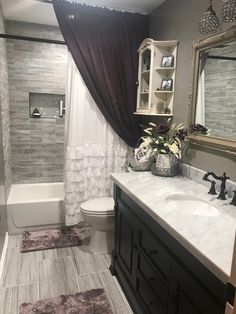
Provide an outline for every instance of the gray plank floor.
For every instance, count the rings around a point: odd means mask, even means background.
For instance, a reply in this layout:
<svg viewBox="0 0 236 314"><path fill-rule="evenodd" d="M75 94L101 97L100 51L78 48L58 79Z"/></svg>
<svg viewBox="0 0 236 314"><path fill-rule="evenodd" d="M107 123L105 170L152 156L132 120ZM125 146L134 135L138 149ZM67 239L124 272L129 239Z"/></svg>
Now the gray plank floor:
<svg viewBox="0 0 236 314"><path fill-rule="evenodd" d="M103 288L112 307L114 313L123 314L129 314L133 313L115 277L112 276L109 270L110 260L110 254L100 255L94 255L89 253L86 245L78 247L58 249L26 253L20 253L21 236L10 236L2 276L0 282L0 314L18 314L20 303L58 296L62 294L71 294L95 288Z"/></svg>
<svg viewBox="0 0 236 314"><path fill-rule="evenodd" d="M4 244L5 236L0 235L0 258L1 256Z"/></svg>

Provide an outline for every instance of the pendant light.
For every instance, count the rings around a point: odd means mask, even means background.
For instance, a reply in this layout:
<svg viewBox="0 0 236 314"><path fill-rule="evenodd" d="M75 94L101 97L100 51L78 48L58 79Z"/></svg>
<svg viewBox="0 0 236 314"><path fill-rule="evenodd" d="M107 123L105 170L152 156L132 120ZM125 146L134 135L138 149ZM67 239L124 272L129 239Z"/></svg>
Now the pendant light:
<svg viewBox="0 0 236 314"><path fill-rule="evenodd" d="M236 20L236 0L223 0L224 3L223 6L221 13L222 22L226 23L235 22Z"/></svg>
<svg viewBox="0 0 236 314"><path fill-rule="evenodd" d="M212 7L212 0L210 0L206 11L204 14L200 19L198 27L201 34L206 35L212 34L218 31L220 26L219 18L217 16L215 12Z"/></svg>

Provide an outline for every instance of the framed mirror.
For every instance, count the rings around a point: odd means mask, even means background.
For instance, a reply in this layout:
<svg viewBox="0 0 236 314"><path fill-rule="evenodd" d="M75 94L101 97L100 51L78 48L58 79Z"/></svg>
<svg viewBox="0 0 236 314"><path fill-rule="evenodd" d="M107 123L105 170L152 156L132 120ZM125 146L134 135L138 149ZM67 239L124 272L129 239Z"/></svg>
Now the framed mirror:
<svg viewBox="0 0 236 314"><path fill-rule="evenodd" d="M189 140L198 144L222 150L235 154L236 152L236 24L224 32L198 40L193 42L193 72L192 85L190 93L189 102L190 107L189 114L189 124L201 124L211 130L209 136L190 135Z"/></svg>

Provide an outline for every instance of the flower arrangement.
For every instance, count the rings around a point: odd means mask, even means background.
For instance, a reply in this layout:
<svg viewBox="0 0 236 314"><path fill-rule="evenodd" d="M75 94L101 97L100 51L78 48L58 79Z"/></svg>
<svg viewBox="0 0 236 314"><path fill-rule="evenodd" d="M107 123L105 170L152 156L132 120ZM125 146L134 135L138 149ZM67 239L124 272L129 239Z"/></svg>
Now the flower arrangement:
<svg viewBox="0 0 236 314"><path fill-rule="evenodd" d="M139 146L139 148L147 152L148 155L150 156L158 154L165 154L172 153L177 157L175 158L181 159L182 153L181 155L182 149L182 143L186 137L188 132L184 125L182 123L177 125L175 123L170 126L170 118L166 124L162 124L158 125L149 121L149 126L144 128L143 130L146 135L141 138L142 142Z"/></svg>
<svg viewBox="0 0 236 314"><path fill-rule="evenodd" d="M188 130L189 134L198 135L208 135L210 134L210 130L209 130L204 126L200 124L190 124L189 128Z"/></svg>

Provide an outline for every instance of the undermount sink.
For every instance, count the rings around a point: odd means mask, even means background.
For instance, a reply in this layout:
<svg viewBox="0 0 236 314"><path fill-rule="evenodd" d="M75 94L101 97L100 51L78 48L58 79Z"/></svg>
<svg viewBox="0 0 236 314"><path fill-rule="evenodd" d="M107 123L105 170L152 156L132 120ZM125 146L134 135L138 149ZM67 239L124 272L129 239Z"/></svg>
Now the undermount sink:
<svg viewBox="0 0 236 314"><path fill-rule="evenodd" d="M182 211L185 213L188 213L192 215L203 216L218 216L219 214L219 210L214 206L208 202L201 198L193 195L183 194L173 194L166 197L165 200L167 202L168 206L174 209Z"/></svg>

